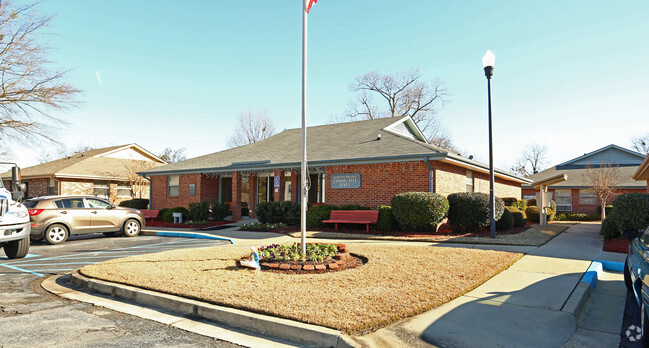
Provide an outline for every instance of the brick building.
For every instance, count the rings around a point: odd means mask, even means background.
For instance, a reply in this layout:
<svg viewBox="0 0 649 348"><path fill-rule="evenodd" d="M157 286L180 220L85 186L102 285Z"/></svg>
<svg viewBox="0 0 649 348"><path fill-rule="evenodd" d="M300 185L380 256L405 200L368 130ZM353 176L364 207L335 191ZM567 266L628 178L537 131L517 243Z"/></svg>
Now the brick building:
<svg viewBox="0 0 649 348"><path fill-rule="evenodd" d="M50 195L93 195L105 198L115 203L134 198L149 198L149 183L136 173L149 168L163 165L167 163L135 143L134 144L94 149L30 167L22 168L22 178L27 187L26 198ZM2 178L7 185L11 179L11 172L2 173Z"/></svg>
<svg viewBox="0 0 649 348"><path fill-rule="evenodd" d="M555 166L532 175L528 178L535 182L540 181L563 173L567 175L567 180L550 186L548 189L557 205L557 211L590 214L598 214L601 203L590 187L589 183L585 176L588 167L599 167L602 163L617 166L618 174L621 180L616 192L606 202L609 206L617 196L626 193L638 193L647 192L645 184L634 180L633 175L639 168L644 158L641 154L612 144ZM532 185L526 184L522 186L524 199L534 198L538 191L533 189Z"/></svg>
<svg viewBox="0 0 649 348"><path fill-rule="evenodd" d="M358 204L372 208L389 203L392 197L399 193L411 191L429 191L447 195L454 192L489 192L489 166L428 144L412 119L408 116L401 118L387 118L310 127L307 131L308 178L310 186L308 193L309 202L339 205ZM254 218L254 208L258 202L291 200L297 202L300 198L301 129L290 129L256 143L230 149L141 172L152 182L151 204L153 209L187 206L190 202L213 201L231 202L233 209L233 220L239 220L245 213ZM495 170L495 194L499 197L521 197L521 185L530 181L500 170Z"/></svg>

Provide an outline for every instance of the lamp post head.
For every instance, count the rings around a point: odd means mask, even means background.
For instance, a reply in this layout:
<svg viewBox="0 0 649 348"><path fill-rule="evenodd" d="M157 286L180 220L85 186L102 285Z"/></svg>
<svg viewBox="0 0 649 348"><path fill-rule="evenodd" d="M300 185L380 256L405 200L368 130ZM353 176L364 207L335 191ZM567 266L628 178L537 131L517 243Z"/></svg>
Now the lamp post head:
<svg viewBox="0 0 649 348"><path fill-rule="evenodd" d="M493 74L493 71L495 63L495 55L489 49L482 58L483 68L484 66L485 75L489 80Z"/></svg>

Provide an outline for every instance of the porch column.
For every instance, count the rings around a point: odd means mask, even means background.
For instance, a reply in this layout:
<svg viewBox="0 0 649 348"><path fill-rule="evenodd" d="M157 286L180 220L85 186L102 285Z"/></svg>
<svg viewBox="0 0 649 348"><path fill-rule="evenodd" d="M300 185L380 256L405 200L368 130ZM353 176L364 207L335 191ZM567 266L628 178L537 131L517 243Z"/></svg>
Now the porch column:
<svg viewBox="0 0 649 348"><path fill-rule="evenodd" d="M256 199L257 199L256 193L257 185L257 179L256 175L251 173L249 176L248 183L248 202L249 218L255 218Z"/></svg>
<svg viewBox="0 0 649 348"><path fill-rule="evenodd" d="M275 202L279 202L284 201L285 195L284 196L285 186L285 170L275 169L274 171L274 175L276 178L279 177L279 187L275 187L274 182L273 184L274 200Z"/></svg>
<svg viewBox="0 0 649 348"><path fill-rule="evenodd" d="M241 206L242 184L242 178L240 172L232 172L232 207L231 205L232 213L232 221L235 222L241 220Z"/></svg>
<svg viewBox="0 0 649 348"><path fill-rule="evenodd" d="M296 171L292 171L291 174L291 201L294 202L298 202L298 194L299 190L298 179L298 174Z"/></svg>

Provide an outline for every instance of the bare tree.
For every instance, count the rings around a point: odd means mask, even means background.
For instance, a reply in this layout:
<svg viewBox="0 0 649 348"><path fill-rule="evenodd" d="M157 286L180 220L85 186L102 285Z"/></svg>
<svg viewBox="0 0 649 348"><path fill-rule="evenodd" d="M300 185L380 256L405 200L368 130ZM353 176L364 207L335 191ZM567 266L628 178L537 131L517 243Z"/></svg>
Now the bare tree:
<svg viewBox="0 0 649 348"><path fill-rule="evenodd" d="M123 169L122 174L127 181L128 186L131 188L131 194L132 198L146 198L148 191L149 181L136 173L145 171L156 166L156 162L140 160L131 160L123 163Z"/></svg>
<svg viewBox="0 0 649 348"><path fill-rule="evenodd" d="M609 197L616 193L617 187L621 182L621 178L618 169L618 165L609 163L602 162L597 166L587 166L586 171L583 175L585 181L595 193L601 204L601 220L604 221L606 213L605 208Z"/></svg>
<svg viewBox="0 0 649 348"><path fill-rule="evenodd" d="M511 172L522 176L528 176L538 172L547 164L547 147L535 143L527 146L515 164L510 169Z"/></svg>
<svg viewBox="0 0 649 348"><path fill-rule="evenodd" d="M80 91L63 82L65 71L51 71L47 68L50 63L46 57L48 49L37 42L37 33L47 25L53 17L37 17L34 4L16 8L7 0L0 2L0 141L4 141L12 137L19 136L25 138L44 138L53 141L52 134L53 124L63 122L50 111L64 109L74 104L74 98Z"/></svg>
<svg viewBox="0 0 649 348"><path fill-rule="evenodd" d="M349 85L350 90L356 93L356 100L350 104L349 109L345 117L353 119L373 119L387 117L400 117L408 115L412 117L420 129L431 143L448 149L455 150L451 137L439 121L437 115L444 103L448 93L442 82L438 80L434 80L428 83L421 81L421 75L418 69L413 68L398 75L384 74L374 71L356 77L354 82ZM384 107L379 107L380 103Z"/></svg>
<svg viewBox="0 0 649 348"><path fill-rule="evenodd" d="M175 163L186 160L185 148L174 149L167 147L156 157L158 157L169 164L174 163Z"/></svg>
<svg viewBox="0 0 649 348"><path fill-rule="evenodd" d="M249 110L240 114L238 118L238 122L234 133L227 141L226 146L231 148L254 143L267 138L275 134L275 127L267 111L255 112Z"/></svg>
<svg viewBox="0 0 649 348"><path fill-rule="evenodd" d="M632 144L634 149L638 152L644 155L649 155L649 133L648 133L641 136L639 136L632 138Z"/></svg>

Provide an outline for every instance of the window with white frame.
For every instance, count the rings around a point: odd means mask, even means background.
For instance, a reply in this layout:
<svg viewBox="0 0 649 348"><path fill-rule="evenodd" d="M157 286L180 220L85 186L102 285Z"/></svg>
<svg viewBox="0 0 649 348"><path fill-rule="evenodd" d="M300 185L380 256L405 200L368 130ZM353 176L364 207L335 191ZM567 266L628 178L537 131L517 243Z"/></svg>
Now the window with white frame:
<svg viewBox="0 0 649 348"><path fill-rule="evenodd" d="M557 206L557 211L572 211L572 194L571 190L555 190L554 195L554 199Z"/></svg>
<svg viewBox="0 0 649 348"><path fill-rule="evenodd" d="M108 199L109 199L110 193L110 189L109 182L107 181L94 181L93 184L93 195L101 198Z"/></svg>
<svg viewBox="0 0 649 348"><path fill-rule="evenodd" d="M582 205L596 205L597 203L597 198L596 193L592 190L580 190L579 193L579 204Z"/></svg>
<svg viewBox="0 0 649 348"><path fill-rule="evenodd" d="M131 198L132 196L132 189L130 186L124 185L119 185L121 186L117 186L117 197L122 198Z"/></svg>
<svg viewBox="0 0 649 348"><path fill-rule="evenodd" d="M179 175L169 175L168 178L168 182L167 195L170 196L179 196Z"/></svg>
<svg viewBox="0 0 649 348"><path fill-rule="evenodd" d="M473 177L473 172L469 170L467 170L466 173L466 192L474 192Z"/></svg>
<svg viewBox="0 0 649 348"><path fill-rule="evenodd" d="M54 195L56 194L55 185L55 180L52 178L50 178L48 184L48 195Z"/></svg>

